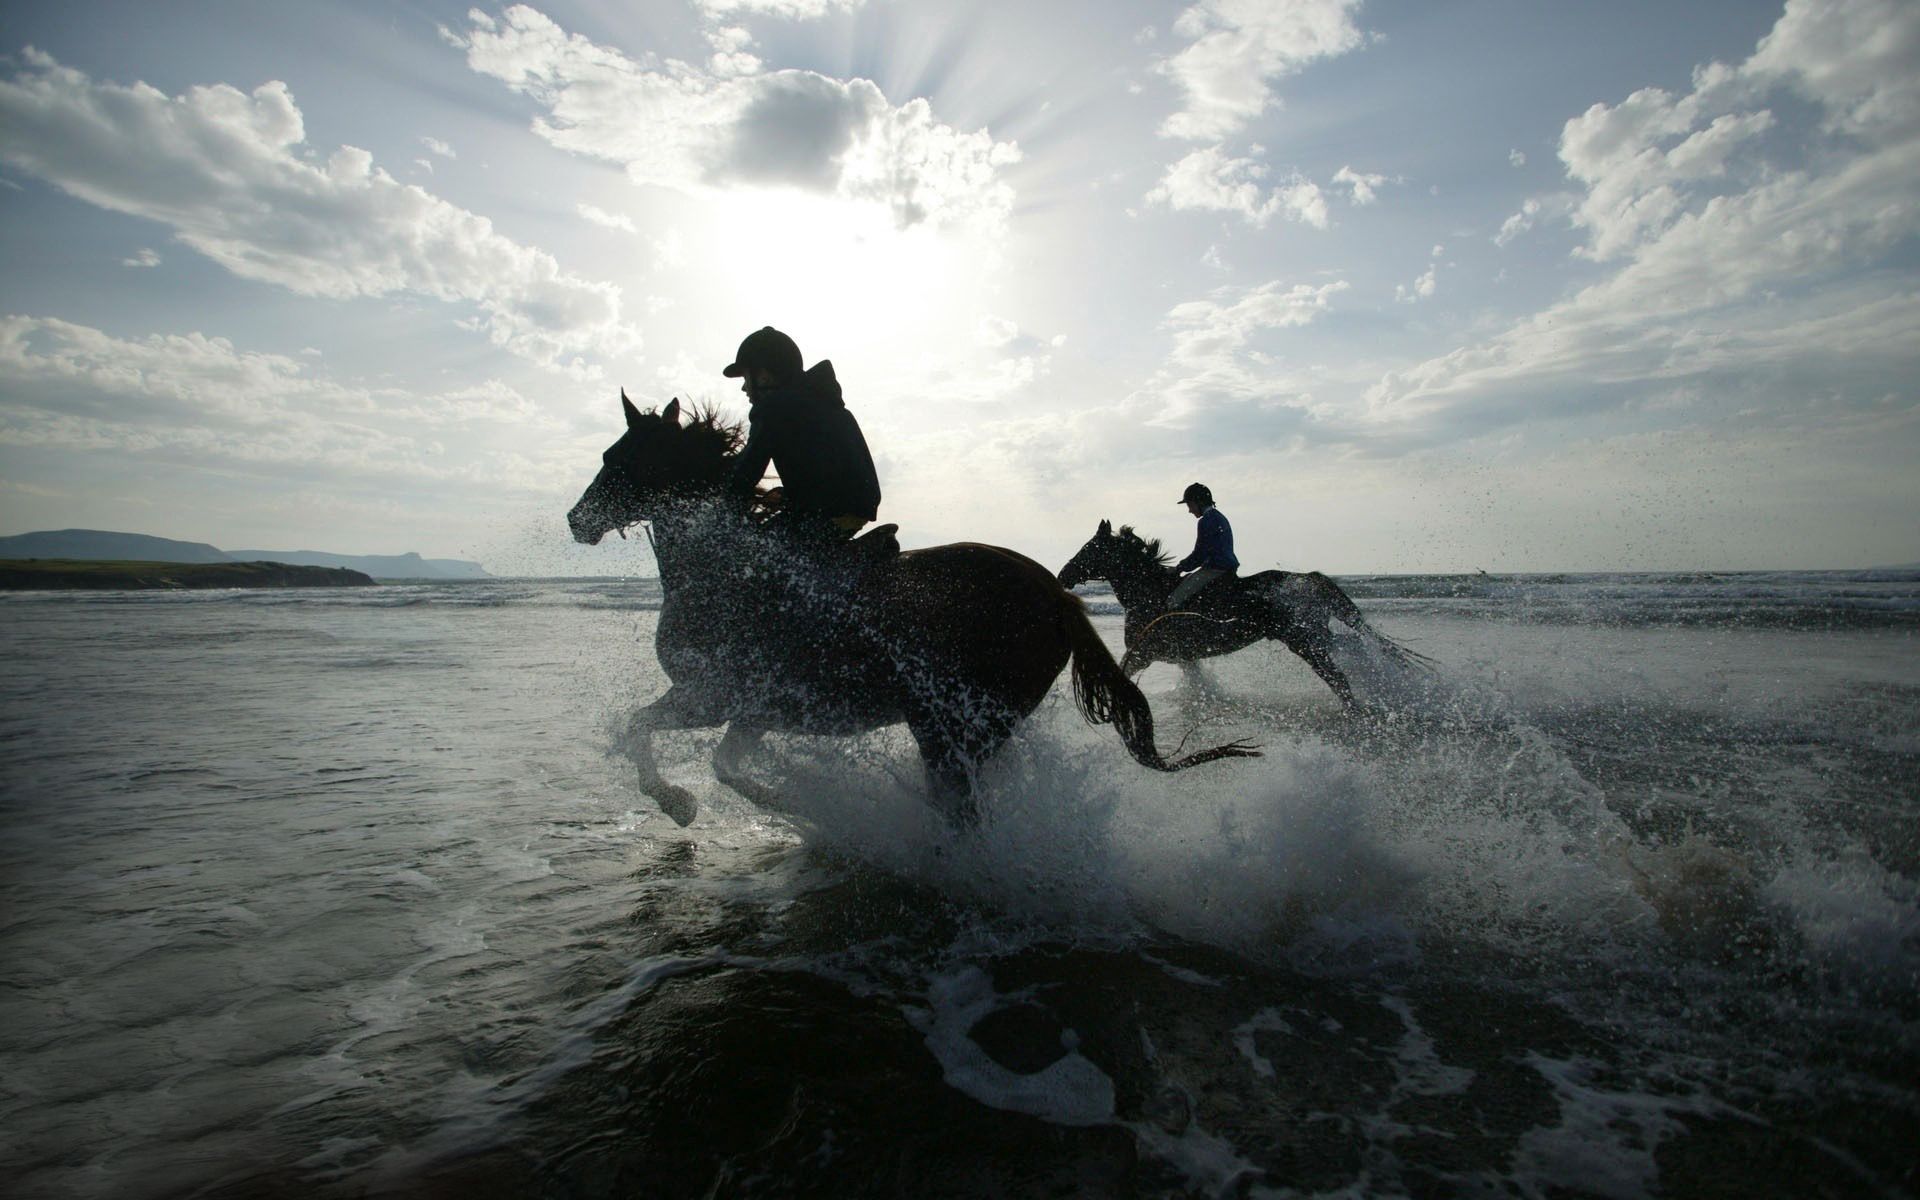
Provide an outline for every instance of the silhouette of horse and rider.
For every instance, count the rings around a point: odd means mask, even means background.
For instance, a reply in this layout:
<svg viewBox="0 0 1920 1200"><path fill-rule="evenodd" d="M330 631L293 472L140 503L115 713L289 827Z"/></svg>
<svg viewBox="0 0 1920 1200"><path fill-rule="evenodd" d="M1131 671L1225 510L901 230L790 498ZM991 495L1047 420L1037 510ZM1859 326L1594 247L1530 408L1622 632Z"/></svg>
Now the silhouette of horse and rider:
<svg viewBox="0 0 1920 1200"><path fill-rule="evenodd" d="M1069 667L1076 704L1089 723L1113 724L1135 761L1164 772L1259 752L1240 741L1169 759L1156 748L1152 710L1130 676L1156 658L1185 663L1272 636L1296 650L1349 706L1352 690L1327 653L1334 618L1390 647L1325 576L1266 572L1238 580L1229 525L1198 483L1182 498L1200 522L1200 540L1180 582L1154 543L1141 543L1151 574L1128 561L1130 528L1115 536L1108 522L1058 575L1008 548L965 542L901 552L890 524L854 536L877 516L881 493L871 455L828 360L808 369L794 340L770 326L748 335L723 375L740 379L750 407L744 432L711 409L684 413L677 398L660 410L641 411L621 392L626 429L567 518L575 540L595 545L609 532L647 522L663 585L655 649L671 686L631 718L629 747L644 791L683 826L698 810L693 794L661 777L650 744L655 731L726 726L712 763L719 781L762 803L774 798L741 770L741 757L769 731L848 735L904 721L919 746L935 805L958 827L977 822L976 774ZM1105 577L1127 611L1127 656L1116 663L1068 585ZM769 465L781 478L777 489L759 487Z"/></svg>
<svg viewBox="0 0 1920 1200"><path fill-rule="evenodd" d="M1093 535L1058 573L1061 585L1071 588L1094 580L1108 582L1124 612L1125 655L1120 667L1130 677L1157 660L1189 667L1202 659L1227 654L1264 640L1278 640L1310 666L1350 712L1359 707L1350 682L1332 655L1339 623L1388 660L1401 665L1426 665L1426 659L1375 630L1344 590L1322 573L1269 570L1241 578L1232 551L1231 534L1204 484L1189 486L1182 501L1201 522L1194 553L1172 566L1157 540L1147 541L1127 525L1117 532L1103 519Z"/></svg>

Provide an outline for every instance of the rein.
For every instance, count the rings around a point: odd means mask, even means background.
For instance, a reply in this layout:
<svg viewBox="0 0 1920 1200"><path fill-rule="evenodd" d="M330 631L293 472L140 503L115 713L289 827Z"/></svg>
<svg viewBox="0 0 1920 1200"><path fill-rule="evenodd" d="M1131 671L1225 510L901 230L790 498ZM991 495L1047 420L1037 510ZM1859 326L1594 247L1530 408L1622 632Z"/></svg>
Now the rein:
<svg viewBox="0 0 1920 1200"><path fill-rule="evenodd" d="M1143 645L1157 626L1174 619L1176 626L1185 620L1201 621L1208 624L1221 626L1235 624L1232 620L1212 617L1183 610L1173 610L1162 614L1152 619L1141 631L1138 639Z"/></svg>
<svg viewBox="0 0 1920 1200"><path fill-rule="evenodd" d="M645 533L649 544L649 548L655 559L658 569L659 554L650 522L644 520L634 523L641 527ZM627 530L630 526L615 526L613 531L617 533L623 541L628 539Z"/></svg>

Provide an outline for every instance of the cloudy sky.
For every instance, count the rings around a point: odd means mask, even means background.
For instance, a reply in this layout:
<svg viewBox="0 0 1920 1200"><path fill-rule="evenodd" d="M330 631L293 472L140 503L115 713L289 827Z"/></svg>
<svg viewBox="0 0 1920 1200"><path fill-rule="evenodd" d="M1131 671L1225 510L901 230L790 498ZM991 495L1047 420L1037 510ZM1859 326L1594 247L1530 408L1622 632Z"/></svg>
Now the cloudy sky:
<svg viewBox="0 0 1920 1200"><path fill-rule="evenodd" d="M1754 0L1546 5L1515 0L937 0L551 0L506 8L444 3L77 3L10 6L0 26L0 533L75 526L144 532L220 545L477 558L497 572L652 571L642 541L573 549L562 518L619 428L618 388L647 404L678 396L746 409L721 369L746 331L772 322L836 368L878 458L888 519L912 546L962 538L1003 543L1057 567L1105 516L1187 547L1193 524L1175 501L1190 480L1211 484L1248 564L1337 572L1840 567L1920 561L1920 5L1907 0Z"/></svg>

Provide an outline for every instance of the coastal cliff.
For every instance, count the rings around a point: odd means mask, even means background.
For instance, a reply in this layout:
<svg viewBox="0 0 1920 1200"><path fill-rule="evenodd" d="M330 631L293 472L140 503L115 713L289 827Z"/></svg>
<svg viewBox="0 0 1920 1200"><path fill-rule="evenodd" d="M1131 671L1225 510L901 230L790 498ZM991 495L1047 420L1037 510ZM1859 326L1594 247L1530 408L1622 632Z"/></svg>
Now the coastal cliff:
<svg viewBox="0 0 1920 1200"><path fill-rule="evenodd" d="M480 563L466 560L426 558L415 552L395 555L352 555L310 550L223 550L207 543L182 541L143 534L83 529L62 529L0 537L0 561L61 559L129 563L273 563L282 565L345 568L366 574L376 580L481 579L490 577Z"/></svg>
<svg viewBox="0 0 1920 1200"><path fill-rule="evenodd" d="M0 560L0 590L280 588L374 586L376 582L366 574L350 569L295 565L273 562L209 562L199 563L57 559Z"/></svg>

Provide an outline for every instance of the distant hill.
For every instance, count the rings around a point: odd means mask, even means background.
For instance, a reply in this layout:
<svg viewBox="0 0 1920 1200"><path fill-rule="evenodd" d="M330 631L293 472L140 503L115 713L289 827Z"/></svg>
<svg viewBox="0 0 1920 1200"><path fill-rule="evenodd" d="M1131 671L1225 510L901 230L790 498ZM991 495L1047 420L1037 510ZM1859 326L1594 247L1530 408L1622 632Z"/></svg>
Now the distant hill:
<svg viewBox="0 0 1920 1200"><path fill-rule="evenodd" d="M210 545L137 534L93 530L69 529L0 537L0 559L55 559L193 563L270 561L291 565L349 569L379 579L469 579L489 577L481 564L473 561L423 558L415 552L399 555L346 555L320 551L222 550Z"/></svg>
<svg viewBox="0 0 1920 1200"><path fill-rule="evenodd" d="M0 558L11 559L31 558L196 563L230 562L235 560L212 545L136 534L79 529L44 531L0 538Z"/></svg>
<svg viewBox="0 0 1920 1200"><path fill-rule="evenodd" d="M233 559L279 562L294 565L341 567L363 572L376 578L397 579L429 579L484 578L489 576L479 562L447 559L427 559L414 552L397 555L346 555L317 551L238 550L227 552Z"/></svg>
<svg viewBox="0 0 1920 1200"><path fill-rule="evenodd" d="M352 570L265 562L184 563L161 561L70 560L37 558L29 560L0 560L0 590L59 590L92 589L114 590L341 587L374 586L377 582L366 574Z"/></svg>

